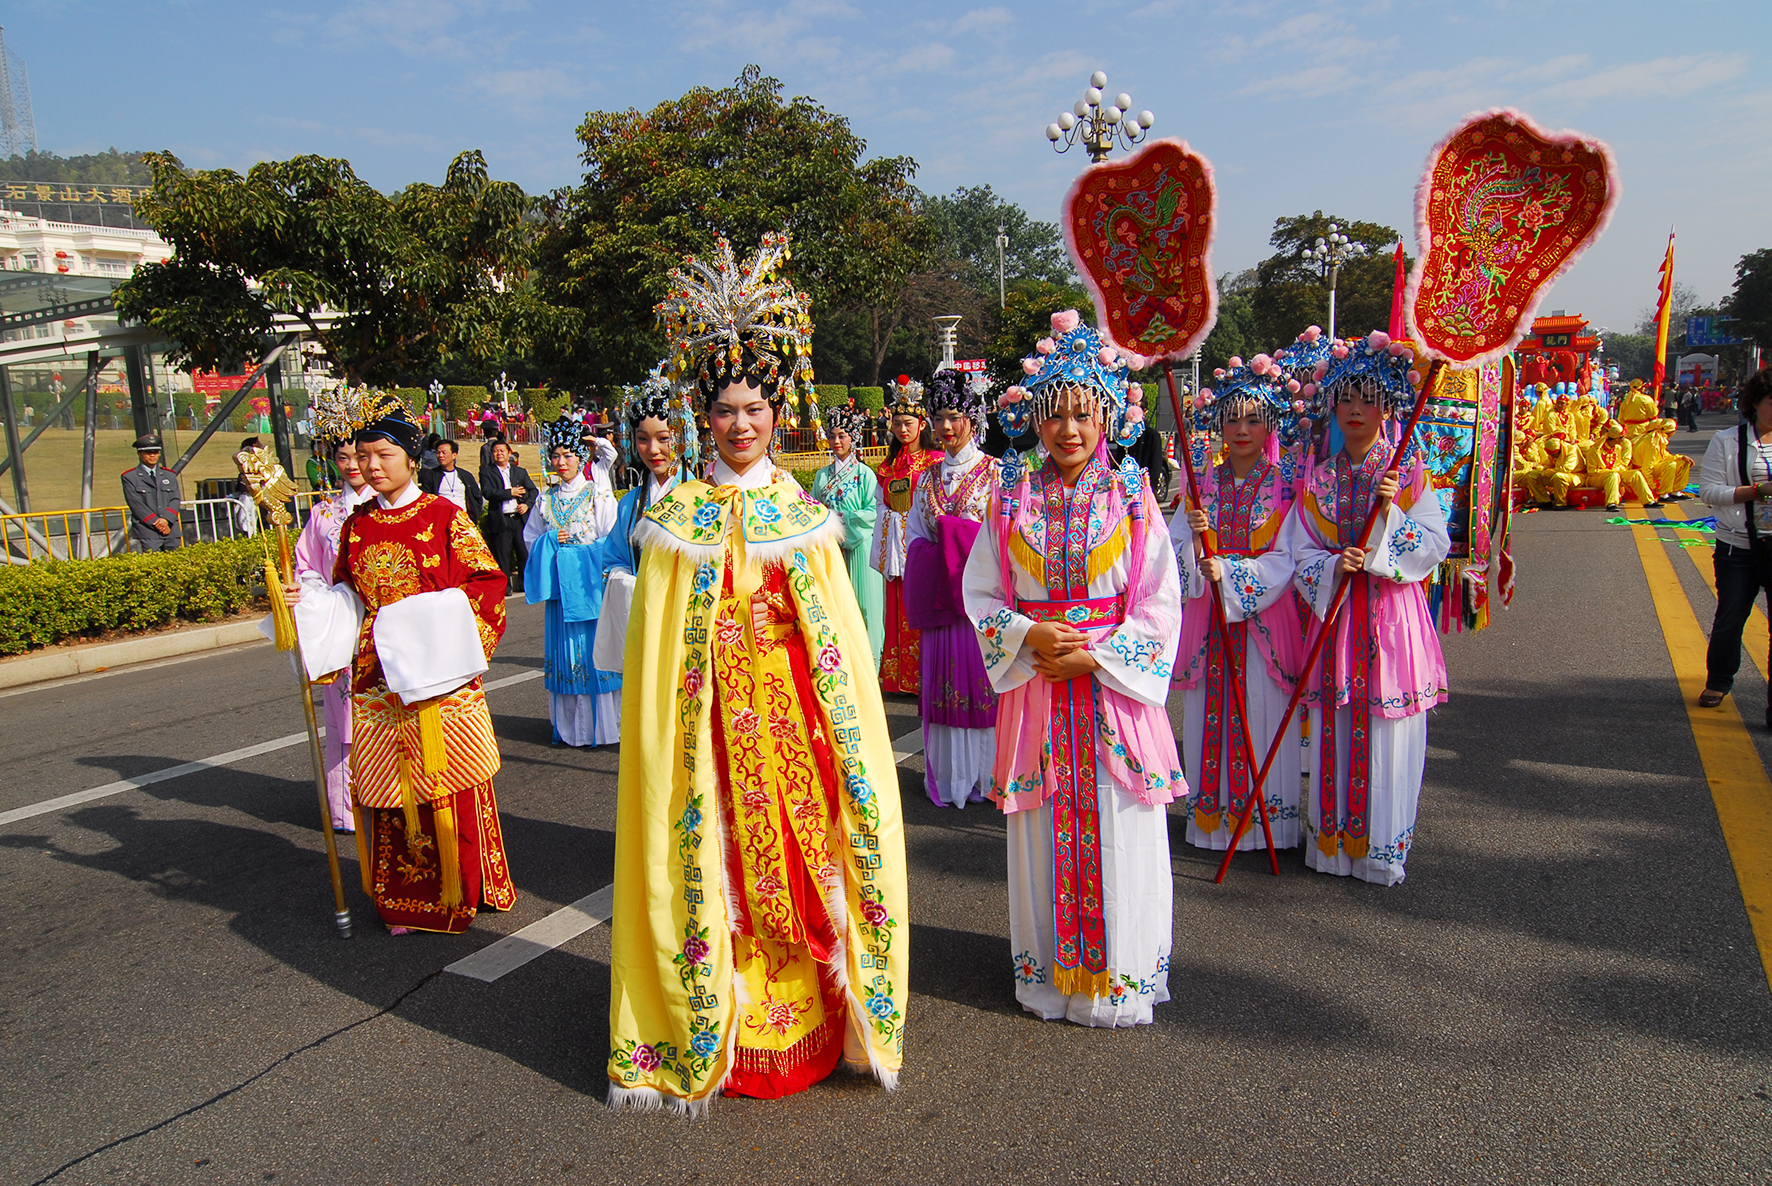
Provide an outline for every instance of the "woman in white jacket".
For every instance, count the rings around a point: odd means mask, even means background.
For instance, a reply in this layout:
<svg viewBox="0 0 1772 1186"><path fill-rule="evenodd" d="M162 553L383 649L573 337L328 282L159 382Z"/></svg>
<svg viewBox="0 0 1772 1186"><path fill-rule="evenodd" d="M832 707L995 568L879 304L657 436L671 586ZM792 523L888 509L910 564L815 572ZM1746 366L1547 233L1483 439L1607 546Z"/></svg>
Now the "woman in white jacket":
<svg viewBox="0 0 1772 1186"><path fill-rule="evenodd" d="M1741 660L1741 635L1762 588L1772 600L1772 397L1772 371L1760 370L1741 388L1737 401L1743 422L1715 434L1704 456L1700 471L1700 498L1714 509L1717 528L1713 561L1718 602L1707 654L1707 681L1699 700L1700 707L1716 708L1729 693ZM1772 729L1772 707L1767 708L1767 725Z"/></svg>

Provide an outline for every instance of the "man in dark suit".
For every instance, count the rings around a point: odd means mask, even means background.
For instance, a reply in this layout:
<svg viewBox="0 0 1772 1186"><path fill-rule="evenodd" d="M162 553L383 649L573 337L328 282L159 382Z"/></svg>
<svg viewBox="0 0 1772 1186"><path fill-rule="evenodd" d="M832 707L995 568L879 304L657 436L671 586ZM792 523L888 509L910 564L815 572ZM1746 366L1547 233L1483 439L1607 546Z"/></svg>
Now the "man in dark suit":
<svg viewBox="0 0 1772 1186"><path fill-rule="evenodd" d="M491 512L487 516L487 538L495 558L508 577L510 591L522 591L522 572L528 554L522 537L523 527L538 491L527 472L512 462L509 444L501 440L494 443L491 452L491 464L483 468L480 477L480 485Z"/></svg>
<svg viewBox="0 0 1772 1186"><path fill-rule="evenodd" d="M484 502L480 485L474 476L458 466L458 457L455 442L441 439L436 446L437 466L421 470L418 479L421 490L449 499L464 510L471 521L478 525Z"/></svg>
<svg viewBox="0 0 1772 1186"><path fill-rule="evenodd" d="M121 479L124 497L130 512L130 535L137 548L144 551L172 550L181 546L180 511L181 492L178 475L159 466L162 453L162 441L156 433L148 433L138 438L134 447L138 453L139 465L123 473Z"/></svg>

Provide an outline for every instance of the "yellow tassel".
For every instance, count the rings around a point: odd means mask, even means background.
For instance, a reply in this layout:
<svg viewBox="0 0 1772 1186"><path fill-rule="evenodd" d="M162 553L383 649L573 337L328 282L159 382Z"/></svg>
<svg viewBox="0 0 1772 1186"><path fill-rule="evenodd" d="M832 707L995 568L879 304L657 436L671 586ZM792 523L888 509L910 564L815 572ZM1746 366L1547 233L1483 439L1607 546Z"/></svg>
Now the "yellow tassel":
<svg viewBox="0 0 1772 1186"><path fill-rule="evenodd" d="M1221 812L1213 812L1209 814L1197 808L1195 814L1195 825L1201 832L1209 834L1218 830L1224 820Z"/></svg>
<svg viewBox="0 0 1772 1186"><path fill-rule="evenodd" d="M447 755L439 700L422 701L418 709L418 719L423 773L427 781L437 778L447 770Z"/></svg>
<svg viewBox="0 0 1772 1186"><path fill-rule="evenodd" d="M360 867L360 873L362 888L365 895L373 898L373 873L370 856L367 814L361 804L354 801L352 806L355 830L355 838Z"/></svg>
<svg viewBox="0 0 1772 1186"><path fill-rule="evenodd" d="M433 801L434 820L441 873L440 904L445 910L454 910L462 904L462 892L458 837L454 810L448 797Z"/></svg>
<svg viewBox="0 0 1772 1186"><path fill-rule="evenodd" d="M1340 837L1338 833L1330 832L1323 832L1318 834L1316 842L1320 852L1329 856L1335 855L1340 850Z"/></svg>
<svg viewBox="0 0 1772 1186"><path fill-rule="evenodd" d="M1089 555L1086 566L1086 580L1092 583L1109 571L1125 550L1129 540L1129 535L1126 519L1122 519L1112 534Z"/></svg>
<svg viewBox="0 0 1772 1186"><path fill-rule="evenodd" d="M1352 860L1364 859L1368 855L1369 843L1369 837L1343 836L1343 849Z"/></svg>
<svg viewBox="0 0 1772 1186"><path fill-rule="evenodd" d="M1011 556L1041 587L1046 585L1046 563L1044 557L1035 553L1020 532L1012 529L1009 534Z"/></svg>
<svg viewBox="0 0 1772 1186"><path fill-rule="evenodd" d="M1066 995L1088 994L1093 998L1098 998L1107 994L1109 989L1109 976L1107 972L1091 973L1085 968L1080 967L1071 969L1055 969L1053 982L1058 991Z"/></svg>
<svg viewBox="0 0 1772 1186"><path fill-rule="evenodd" d="M282 594L282 584L267 550L265 558L265 579L271 605L276 649L283 652L291 651L296 646L296 631L292 610Z"/></svg>
<svg viewBox="0 0 1772 1186"><path fill-rule="evenodd" d="M398 760L401 794L401 803L408 846L416 847L423 836L418 815L416 789L410 764L404 752L398 753Z"/></svg>

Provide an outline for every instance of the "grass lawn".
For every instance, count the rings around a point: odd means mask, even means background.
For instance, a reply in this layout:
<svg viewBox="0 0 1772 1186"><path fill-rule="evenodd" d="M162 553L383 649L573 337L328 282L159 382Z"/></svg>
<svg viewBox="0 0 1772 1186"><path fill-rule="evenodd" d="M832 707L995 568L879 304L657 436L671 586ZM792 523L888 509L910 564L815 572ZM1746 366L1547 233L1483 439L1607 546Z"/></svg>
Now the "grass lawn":
<svg viewBox="0 0 1772 1186"><path fill-rule="evenodd" d="M39 512L78 508L80 499L83 434L78 428L69 431L56 426L46 430L24 454L32 509ZM95 434L93 501L94 506L122 506L123 500L119 479L122 472L136 465L133 430L100 429ZM236 470L231 456L246 434L228 431L215 434L181 474L183 493L187 500L196 497L196 480L211 477L235 477ZM162 433L167 449L162 463L172 463L196 436L194 431ZM0 476L0 494L9 504L14 501L11 470ZM4 437L0 437L0 457L5 455ZM306 462L305 454L296 456L298 467ZM297 474L298 483L305 488L305 477Z"/></svg>

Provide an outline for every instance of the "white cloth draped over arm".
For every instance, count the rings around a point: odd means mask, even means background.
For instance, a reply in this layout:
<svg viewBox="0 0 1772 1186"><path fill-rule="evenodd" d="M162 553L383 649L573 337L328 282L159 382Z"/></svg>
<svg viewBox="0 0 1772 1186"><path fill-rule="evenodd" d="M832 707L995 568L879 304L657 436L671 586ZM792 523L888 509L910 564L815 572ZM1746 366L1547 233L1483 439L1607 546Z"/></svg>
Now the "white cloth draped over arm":
<svg viewBox="0 0 1772 1186"><path fill-rule="evenodd" d="M1184 599L1191 600L1203 595L1206 587L1204 575L1196 552L1195 539L1187 519L1189 508L1185 502L1176 511L1169 525L1169 535Z"/></svg>
<svg viewBox="0 0 1772 1186"><path fill-rule="evenodd" d="M937 541L937 536L933 526L933 515L926 496L926 484L921 475L917 480L913 493L912 505L908 515L906 547L908 552L909 543L918 539Z"/></svg>
<svg viewBox="0 0 1772 1186"><path fill-rule="evenodd" d="M530 549L543 534L551 530L543 513L543 500L548 496L543 493L532 496L532 503L523 527L522 536L526 549Z"/></svg>
<svg viewBox="0 0 1772 1186"><path fill-rule="evenodd" d="M355 656L364 610L362 602L347 583L325 585L313 573L303 573L300 598L292 608L300 651L310 681L347 668ZM268 615L257 627L268 638L275 640L274 619Z"/></svg>
<svg viewBox="0 0 1772 1186"><path fill-rule="evenodd" d="M1407 513L1394 502L1389 504L1366 549L1363 567L1369 574L1404 584L1419 582L1429 577L1450 552L1450 540L1442 506L1430 483L1423 482L1423 489Z"/></svg>
<svg viewBox="0 0 1772 1186"><path fill-rule="evenodd" d="M473 607L462 588L451 588L411 595L381 607L372 628L372 637L388 686L406 705L448 694L488 670L487 658Z"/></svg>
<svg viewBox="0 0 1772 1186"><path fill-rule="evenodd" d="M1135 605L1121 624L1108 636L1090 644L1089 650L1100 666L1094 675L1103 684L1141 702L1160 708L1166 704L1182 623L1180 582L1172 553L1164 547L1160 527L1163 522L1161 510L1146 489L1144 530L1149 533L1143 554L1143 572L1127 572L1128 592L1136 591ZM1128 547L1121 562L1129 564L1132 550ZM1128 520L1129 530L1136 525Z"/></svg>
<svg viewBox="0 0 1772 1186"><path fill-rule="evenodd" d="M997 499L993 497L990 513L971 550L963 573L962 596L965 611L978 634L983 660L994 690L1002 694L1029 681L1035 674L1032 649L1023 647L1027 633L1033 624L1032 619L1016 611L1014 590L1003 588L1001 556L997 531Z"/></svg>

